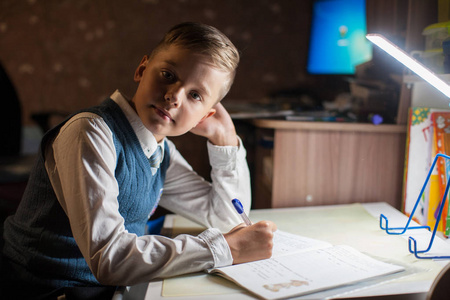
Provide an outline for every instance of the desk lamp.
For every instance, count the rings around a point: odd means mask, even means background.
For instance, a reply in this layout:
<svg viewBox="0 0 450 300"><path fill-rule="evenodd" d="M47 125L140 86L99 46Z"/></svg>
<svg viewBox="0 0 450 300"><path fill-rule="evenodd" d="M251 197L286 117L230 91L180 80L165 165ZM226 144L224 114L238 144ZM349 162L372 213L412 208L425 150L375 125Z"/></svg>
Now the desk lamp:
<svg viewBox="0 0 450 300"><path fill-rule="evenodd" d="M450 86L429 69L419 62L413 58L382 35L380 34L367 34L366 38L386 52L418 75L441 92L447 97L450 98Z"/></svg>

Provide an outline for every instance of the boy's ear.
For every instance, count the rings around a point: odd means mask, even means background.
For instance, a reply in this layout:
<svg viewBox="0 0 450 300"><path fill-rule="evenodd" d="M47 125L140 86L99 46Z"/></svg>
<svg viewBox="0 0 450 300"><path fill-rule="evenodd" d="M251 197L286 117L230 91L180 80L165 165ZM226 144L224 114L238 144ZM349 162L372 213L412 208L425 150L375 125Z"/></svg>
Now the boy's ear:
<svg viewBox="0 0 450 300"><path fill-rule="evenodd" d="M141 79L144 71L147 66L149 60L149 56L147 55L145 55L141 61L135 72L134 77L134 81L136 82L140 82Z"/></svg>

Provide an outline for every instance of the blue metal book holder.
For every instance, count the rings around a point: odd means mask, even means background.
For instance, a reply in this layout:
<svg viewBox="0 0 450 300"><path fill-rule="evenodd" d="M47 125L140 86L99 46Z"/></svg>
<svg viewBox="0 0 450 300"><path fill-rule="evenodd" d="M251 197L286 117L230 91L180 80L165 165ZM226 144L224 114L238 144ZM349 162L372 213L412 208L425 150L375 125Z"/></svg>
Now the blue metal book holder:
<svg viewBox="0 0 450 300"><path fill-rule="evenodd" d="M387 217L382 214L380 216L380 228L388 234L393 235L399 235L404 234L407 230L420 229L427 229L430 231L430 226L410 226L412 219L417 208L421 198L428 183L429 179L436 164L438 159L441 157L444 159L450 159L450 156L443 154L437 154L434 159L422 188L408 220L404 227L394 227L390 228L388 225L388 221ZM413 237L409 237L408 246L409 252L414 254L416 258L421 259L450 259L450 256L420 256L419 253L424 253L428 252L431 248L434 241L439 223L442 216L442 212L446 202L450 184L450 180L447 180L445 191L442 199L438 208L438 214L436 219L436 223L428 246L425 250L417 250L417 242Z"/></svg>

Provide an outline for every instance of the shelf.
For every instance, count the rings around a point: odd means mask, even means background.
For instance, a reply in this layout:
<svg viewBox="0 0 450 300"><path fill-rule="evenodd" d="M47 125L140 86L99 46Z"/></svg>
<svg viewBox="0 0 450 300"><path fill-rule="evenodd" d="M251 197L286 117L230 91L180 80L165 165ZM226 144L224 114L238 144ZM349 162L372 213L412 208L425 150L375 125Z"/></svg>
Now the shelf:
<svg viewBox="0 0 450 300"><path fill-rule="evenodd" d="M406 125L385 124L377 125L372 124L368 123L351 123L329 122L303 122L279 120L263 119L256 119L252 121L254 125L261 128L282 129L305 130L328 131L362 132L379 133L406 133L407 128Z"/></svg>

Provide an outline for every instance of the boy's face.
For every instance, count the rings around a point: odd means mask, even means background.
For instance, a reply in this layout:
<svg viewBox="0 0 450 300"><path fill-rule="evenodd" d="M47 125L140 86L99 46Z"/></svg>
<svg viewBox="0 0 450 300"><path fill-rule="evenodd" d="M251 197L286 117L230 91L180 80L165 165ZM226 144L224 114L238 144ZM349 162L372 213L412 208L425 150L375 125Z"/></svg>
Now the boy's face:
<svg viewBox="0 0 450 300"><path fill-rule="evenodd" d="M132 100L132 105L147 129L151 131L159 143L166 136L176 136L186 133L194 127L201 121L213 115L215 111L213 107L221 97L226 84L229 80L229 73L216 69L211 65L206 57L177 46L171 45L165 50L160 51L150 58L145 56L135 72L134 80L139 83L136 93Z"/></svg>

